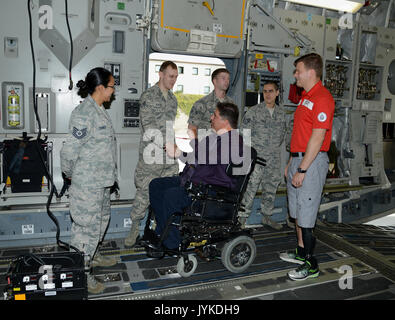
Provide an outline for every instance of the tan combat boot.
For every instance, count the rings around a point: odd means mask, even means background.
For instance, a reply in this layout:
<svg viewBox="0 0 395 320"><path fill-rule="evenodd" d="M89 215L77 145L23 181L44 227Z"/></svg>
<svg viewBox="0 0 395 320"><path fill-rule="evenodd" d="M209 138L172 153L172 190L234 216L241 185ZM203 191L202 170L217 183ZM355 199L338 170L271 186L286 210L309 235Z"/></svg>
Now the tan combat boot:
<svg viewBox="0 0 395 320"><path fill-rule="evenodd" d="M109 256L104 256L99 253L101 252L97 252L95 255L93 260L91 264L92 267L97 267L99 266L104 267L108 267L113 266L117 264L117 259L113 257Z"/></svg>
<svg viewBox="0 0 395 320"><path fill-rule="evenodd" d="M103 292L105 288L104 284L99 282L95 279L94 275L90 274L88 274L87 277L88 293L93 294L98 294L103 293Z"/></svg>
<svg viewBox="0 0 395 320"><path fill-rule="evenodd" d="M128 235L125 239L124 244L125 242L125 246L130 247L134 246L136 242L136 240L140 233L139 228L140 221L136 220L132 220L132 224L131 229Z"/></svg>
<svg viewBox="0 0 395 320"><path fill-rule="evenodd" d="M267 215L263 215L262 219L262 223L263 225L267 225L276 230L280 230L282 229L282 225L278 223L271 219L271 217Z"/></svg>

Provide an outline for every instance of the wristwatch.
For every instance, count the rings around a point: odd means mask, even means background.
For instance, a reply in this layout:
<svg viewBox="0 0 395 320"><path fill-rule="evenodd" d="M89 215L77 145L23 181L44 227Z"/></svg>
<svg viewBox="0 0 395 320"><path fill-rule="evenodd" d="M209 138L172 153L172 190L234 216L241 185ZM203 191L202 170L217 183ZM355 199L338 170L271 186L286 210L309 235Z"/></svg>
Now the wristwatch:
<svg viewBox="0 0 395 320"><path fill-rule="evenodd" d="M299 167L297 169L298 174L299 173L306 173L307 171L308 170L304 170Z"/></svg>

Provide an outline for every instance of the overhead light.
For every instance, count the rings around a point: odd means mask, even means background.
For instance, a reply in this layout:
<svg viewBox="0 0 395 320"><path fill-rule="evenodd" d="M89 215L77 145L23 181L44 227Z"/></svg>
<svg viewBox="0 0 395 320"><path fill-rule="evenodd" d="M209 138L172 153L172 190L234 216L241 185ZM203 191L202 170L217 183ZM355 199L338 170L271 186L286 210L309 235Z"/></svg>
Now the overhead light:
<svg viewBox="0 0 395 320"><path fill-rule="evenodd" d="M320 7L333 10L346 12L351 13L355 13L365 4L365 0L288 0L288 2L296 3L306 5L317 7Z"/></svg>

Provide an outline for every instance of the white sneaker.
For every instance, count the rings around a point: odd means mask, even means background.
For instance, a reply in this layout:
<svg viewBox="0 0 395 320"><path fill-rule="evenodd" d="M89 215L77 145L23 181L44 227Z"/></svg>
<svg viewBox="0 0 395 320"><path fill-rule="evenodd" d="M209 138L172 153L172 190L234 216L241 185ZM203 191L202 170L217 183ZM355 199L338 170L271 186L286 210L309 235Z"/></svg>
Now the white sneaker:
<svg viewBox="0 0 395 320"><path fill-rule="evenodd" d="M296 249L294 250L285 252L280 254L279 256L281 260L289 262L303 265L306 261L304 257L300 256L297 251L299 251Z"/></svg>
<svg viewBox="0 0 395 320"><path fill-rule="evenodd" d="M306 260L304 264L300 266L296 269L288 272L288 276L291 280L298 281L305 280L309 278L315 278L319 276L319 272L318 265L316 268L312 268L310 262Z"/></svg>

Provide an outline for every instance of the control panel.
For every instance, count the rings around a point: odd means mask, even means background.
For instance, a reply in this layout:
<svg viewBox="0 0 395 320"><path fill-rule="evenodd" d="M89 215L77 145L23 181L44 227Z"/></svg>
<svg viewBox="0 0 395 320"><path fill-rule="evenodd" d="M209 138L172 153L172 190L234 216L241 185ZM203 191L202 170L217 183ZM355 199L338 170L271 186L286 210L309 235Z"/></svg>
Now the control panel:
<svg viewBox="0 0 395 320"><path fill-rule="evenodd" d="M139 118L140 104L138 100L126 99L124 101L124 112L123 127L129 127L138 128L139 126Z"/></svg>

